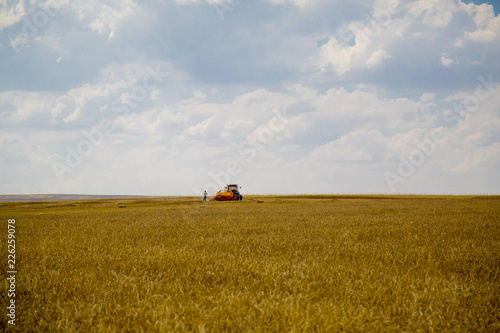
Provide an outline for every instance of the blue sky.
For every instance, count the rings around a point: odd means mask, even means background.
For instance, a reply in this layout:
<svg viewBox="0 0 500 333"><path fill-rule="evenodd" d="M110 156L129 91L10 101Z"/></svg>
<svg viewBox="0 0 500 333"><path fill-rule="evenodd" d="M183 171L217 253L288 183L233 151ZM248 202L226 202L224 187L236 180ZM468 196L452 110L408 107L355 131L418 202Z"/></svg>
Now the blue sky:
<svg viewBox="0 0 500 333"><path fill-rule="evenodd" d="M206 189L211 194L228 182L240 183L246 193L416 193L483 194L500 193L500 21L498 1L408 0L337 1L333 0L271 0L67 1L4 1L0 5L0 194L53 193L171 195L196 195Z"/></svg>

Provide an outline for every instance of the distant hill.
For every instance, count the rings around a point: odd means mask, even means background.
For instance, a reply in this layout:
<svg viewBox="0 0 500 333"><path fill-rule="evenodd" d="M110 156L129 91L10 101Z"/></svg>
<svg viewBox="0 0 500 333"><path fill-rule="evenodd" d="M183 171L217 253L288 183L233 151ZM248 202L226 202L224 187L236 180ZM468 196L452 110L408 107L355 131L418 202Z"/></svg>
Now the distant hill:
<svg viewBox="0 0 500 333"><path fill-rule="evenodd" d="M74 200L100 199L123 198L141 197L142 196L120 195L90 195L68 194L32 194L30 195L0 195L0 202L24 202L47 201Z"/></svg>

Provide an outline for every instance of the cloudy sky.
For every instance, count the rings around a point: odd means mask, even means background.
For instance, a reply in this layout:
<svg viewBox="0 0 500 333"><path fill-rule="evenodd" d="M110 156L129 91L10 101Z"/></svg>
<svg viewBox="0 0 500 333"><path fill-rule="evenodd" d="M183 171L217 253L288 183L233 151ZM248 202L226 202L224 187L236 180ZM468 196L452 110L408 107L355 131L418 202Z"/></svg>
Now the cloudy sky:
<svg viewBox="0 0 500 333"><path fill-rule="evenodd" d="M194 195L207 189L210 194L229 181L241 184L243 193L420 193L481 194L500 193L500 1L428 0L172 0L34 1L0 0L0 194L60 193L160 195Z"/></svg>

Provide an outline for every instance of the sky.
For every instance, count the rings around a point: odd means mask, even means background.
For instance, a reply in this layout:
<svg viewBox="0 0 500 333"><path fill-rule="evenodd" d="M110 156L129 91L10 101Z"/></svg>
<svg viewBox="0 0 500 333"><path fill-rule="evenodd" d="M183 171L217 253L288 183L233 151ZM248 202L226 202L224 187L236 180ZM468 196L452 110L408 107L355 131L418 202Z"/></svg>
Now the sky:
<svg viewBox="0 0 500 333"><path fill-rule="evenodd" d="M143 0L71 1L67 0L25 1L0 0L0 194L48 194L199 195L206 189L210 196L230 182L239 184L244 194L500 194L500 1L422 0Z"/></svg>

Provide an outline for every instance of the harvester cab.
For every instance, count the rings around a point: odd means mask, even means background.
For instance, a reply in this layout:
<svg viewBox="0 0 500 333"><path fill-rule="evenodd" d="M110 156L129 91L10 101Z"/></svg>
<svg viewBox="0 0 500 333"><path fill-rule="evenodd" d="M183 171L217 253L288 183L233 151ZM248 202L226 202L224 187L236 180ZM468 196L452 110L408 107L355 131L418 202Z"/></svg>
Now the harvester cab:
<svg viewBox="0 0 500 333"><path fill-rule="evenodd" d="M217 201L237 201L242 200L242 196L239 191L239 188L237 184L231 184L226 186L224 190L218 191L215 197L216 202Z"/></svg>

